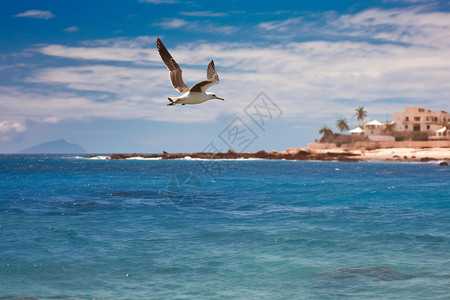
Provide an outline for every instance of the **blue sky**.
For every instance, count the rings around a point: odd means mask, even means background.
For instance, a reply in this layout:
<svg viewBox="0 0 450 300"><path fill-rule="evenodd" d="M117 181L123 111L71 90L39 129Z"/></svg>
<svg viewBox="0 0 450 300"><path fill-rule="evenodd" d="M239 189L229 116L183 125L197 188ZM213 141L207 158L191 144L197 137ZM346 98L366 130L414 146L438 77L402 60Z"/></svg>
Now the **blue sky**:
<svg viewBox="0 0 450 300"><path fill-rule="evenodd" d="M368 119L390 120L394 111L401 112L404 106L416 106L449 111L450 80L450 5L448 1L394 0L370 1L194 1L160 0L87 1L25 1L1 1L0 7L0 153L13 153L36 144L63 138L96 153L125 152L185 152L202 151L213 143L217 149L226 151L230 144L236 150L256 151L305 146L319 137L318 131L323 124L335 129L335 121L343 116L352 127L358 125L353 116L355 107L363 105L368 112ZM167 96L177 96L170 83L168 73L157 52L155 44L157 36L161 39L182 68L185 82L190 85L204 79L208 62L214 59L221 82L209 89L226 101L209 101L201 105L167 107ZM240 143L229 134L234 128L241 128L252 134L251 143Z"/></svg>

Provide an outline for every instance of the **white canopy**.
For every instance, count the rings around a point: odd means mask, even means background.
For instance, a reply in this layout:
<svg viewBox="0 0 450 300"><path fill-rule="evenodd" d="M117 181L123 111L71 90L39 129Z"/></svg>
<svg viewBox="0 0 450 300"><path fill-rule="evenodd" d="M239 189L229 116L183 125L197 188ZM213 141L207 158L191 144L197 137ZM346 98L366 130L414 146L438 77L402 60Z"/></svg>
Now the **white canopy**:
<svg viewBox="0 0 450 300"><path fill-rule="evenodd" d="M365 131L359 127L357 127L355 128L354 129L349 131L351 133L361 133Z"/></svg>
<svg viewBox="0 0 450 300"><path fill-rule="evenodd" d="M440 133L445 132L447 129L448 128L444 127L440 129L435 131L435 132Z"/></svg>

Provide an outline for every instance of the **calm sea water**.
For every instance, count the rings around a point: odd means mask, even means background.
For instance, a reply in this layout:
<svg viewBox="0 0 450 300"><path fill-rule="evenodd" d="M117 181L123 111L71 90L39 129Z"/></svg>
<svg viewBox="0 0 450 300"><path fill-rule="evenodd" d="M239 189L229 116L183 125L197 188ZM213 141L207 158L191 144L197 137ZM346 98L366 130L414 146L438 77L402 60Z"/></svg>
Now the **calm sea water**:
<svg viewBox="0 0 450 300"><path fill-rule="evenodd" d="M428 163L359 163L283 161L191 161L93 160L73 157L49 156L1 155L0 160L0 299L14 299L26 297L33 299L353 299L450 299L450 168Z"/></svg>

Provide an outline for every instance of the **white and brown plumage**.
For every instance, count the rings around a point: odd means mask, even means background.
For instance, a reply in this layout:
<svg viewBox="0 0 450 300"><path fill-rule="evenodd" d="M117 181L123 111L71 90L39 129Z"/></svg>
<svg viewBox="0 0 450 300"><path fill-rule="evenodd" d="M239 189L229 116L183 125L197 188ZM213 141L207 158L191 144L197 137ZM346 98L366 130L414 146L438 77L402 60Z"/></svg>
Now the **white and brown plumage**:
<svg viewBox="0 0 450 300"><path fill-rule="evenodd" d="M225 100L222 98L218 97L213 93L205 92L209 87L219 82L219 77L215 69L214 61L212 59L207 68L207 76L205 81L198 82L190 88L185 84L182 78L182 70L165 47L159 38L157 40L157 45L158 51L162 59L169 71L172 85L182 95L178 97L170 97L168 98L170 102L168 106L179 104L185 105L186 104L199 104L212 99Z"/></svg>

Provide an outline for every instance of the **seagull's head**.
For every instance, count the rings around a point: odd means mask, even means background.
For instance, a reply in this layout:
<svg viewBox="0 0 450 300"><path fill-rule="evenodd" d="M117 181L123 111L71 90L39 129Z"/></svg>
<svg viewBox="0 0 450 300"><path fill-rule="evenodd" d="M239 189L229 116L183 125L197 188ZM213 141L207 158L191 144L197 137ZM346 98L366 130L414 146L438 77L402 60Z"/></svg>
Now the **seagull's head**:
<svg viewBox="0 0 450 300"><path fill-rule="evenodd" d="M221 98L217 96L213 93L208 93L208 94L210 98L211 99L215 99L224 100L224 98Z"/></svg>

